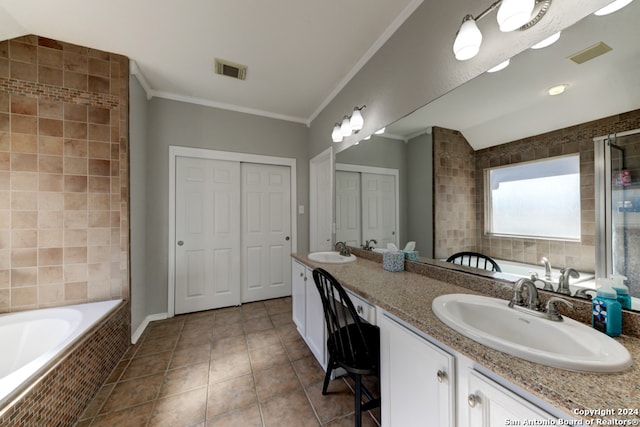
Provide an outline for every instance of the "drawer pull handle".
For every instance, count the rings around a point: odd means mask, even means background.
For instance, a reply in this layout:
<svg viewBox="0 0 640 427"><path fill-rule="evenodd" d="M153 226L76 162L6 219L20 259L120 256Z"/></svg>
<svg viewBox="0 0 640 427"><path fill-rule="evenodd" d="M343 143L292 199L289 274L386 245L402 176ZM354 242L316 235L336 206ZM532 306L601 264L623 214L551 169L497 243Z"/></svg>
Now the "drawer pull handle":
<svg viewBox="0 0 640 427"><path fill-rule="evenodd" d="M476 405L481 403L480 397L477 395L473 394L469 394L468 399L468 405L472 408L474 408Z"/></svg>
<svg viewBox="0 0 640 427"><path fill-rule="evenodd" d="M443 383L446 379L447 378L447 374L446 372L442 370L438 370L437 375L437 379L439 383Z"/></svg>

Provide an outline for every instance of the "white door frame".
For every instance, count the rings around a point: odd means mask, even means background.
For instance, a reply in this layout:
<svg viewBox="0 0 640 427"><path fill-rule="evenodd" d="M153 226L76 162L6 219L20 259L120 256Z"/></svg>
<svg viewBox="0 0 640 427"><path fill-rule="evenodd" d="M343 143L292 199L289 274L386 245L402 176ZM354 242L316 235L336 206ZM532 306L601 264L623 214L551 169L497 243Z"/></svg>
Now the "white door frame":
<svg viewBox="0 0 640 427"><path fill-rule="evenodd" d="M355 172L394 176L395 190L395 219L396 241L396 245L399 245L400 232L399 221L399 169L376 167L361 165L339 163L335 163L335 170L351 172Z"/></svg>
<svg viewBox="0 0 640 427"><path fill-rule="evenodd" d="M334 242L335 234L335 219L334 202L335 198L334 171L334 158L333 145L312 158L309 162L309 233L309 246L311 250L318 250L320 236L318 236L318 210L320 204L329 204L328 208L330 211L331 224L328 224L331 231L330 243ZM331 172L329 176L330 195L329 200L319 200L319 196L317 191L318 171L319 165L321 165L328 159Z"/></svg>
<svg viewBox="0 0 640 427"><path fill-rule="evenodd" d="M287 166L291 168L291 248L292 252L297 252L297 220L296 209L297 203L296 180L296 159L290 158L222 151L169 145L169 220L168 265L168 305L167 309L168 317L173 317L175 313L175 229L176 175L176 157L191 157L205 159L235 161L249 163L254 163Z"/></svg>

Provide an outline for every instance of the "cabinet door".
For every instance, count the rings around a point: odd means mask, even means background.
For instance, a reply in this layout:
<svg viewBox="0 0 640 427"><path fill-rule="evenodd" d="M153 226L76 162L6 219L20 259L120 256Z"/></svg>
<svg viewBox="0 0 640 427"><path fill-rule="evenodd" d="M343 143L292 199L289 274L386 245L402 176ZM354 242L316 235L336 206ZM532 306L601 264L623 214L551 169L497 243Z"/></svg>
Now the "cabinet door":
<svg viewBox="0 0 640 427"><path fill-rule="evenodd" d="M435 346L404 326L383 314L377 317L381 335L381 379L382 425L389 427L436 426L442 427L453 426L455 419L454 359L452 355Z"/></svg>
<svg viewBox="0 0 640 427"><path fill-rule="evenodd" d="M481 374L472 370L469 375L468 401L469 427L486 427L522 424L525 421L558 419L507 389Z"/></svg>
<svg viewBox="0 0 640 427"><path fill-rule="evenodd" d="M307 270L305 266L296 261L292 260L292 318L300 334L304 337L306 334L306 321L305 317L306 293Z"/></svg>
<svg viewBox="0 0 640 427"><path fill-rule="evenodd" d="M305 340L310 349L325 371L327 366L326 349L326 331L322 301L319 293L314 283L311 271L307 269L306 294L306 336Z"/></svg>

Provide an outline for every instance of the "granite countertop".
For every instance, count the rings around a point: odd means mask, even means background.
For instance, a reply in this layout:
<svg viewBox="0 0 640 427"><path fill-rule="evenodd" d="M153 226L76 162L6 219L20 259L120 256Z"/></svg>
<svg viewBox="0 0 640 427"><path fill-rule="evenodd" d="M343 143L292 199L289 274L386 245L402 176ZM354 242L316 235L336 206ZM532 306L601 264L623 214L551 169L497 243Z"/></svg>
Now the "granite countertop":
<svg viewBox="0 0 640 427"><path fill-rule="evenodd" d="M336 277L345 287L472 360L568 414L577 418L603 420L640 419L638 415L628 415L592 416L578 414L574 411L633 409L640 409L640 339L625 335L614 338L628 349L634 361L633 366L624 372L603 374L576 372L537 364L487 347L464 336L445 325L436 317L431 308L432 300L439 295L455 293L478 294L472 290L412 272L389 272L383 269L380 263L360 258L350 264L321 264L310 261L304 253L298 253L291 256L311 268L322 267Z"/></svg>

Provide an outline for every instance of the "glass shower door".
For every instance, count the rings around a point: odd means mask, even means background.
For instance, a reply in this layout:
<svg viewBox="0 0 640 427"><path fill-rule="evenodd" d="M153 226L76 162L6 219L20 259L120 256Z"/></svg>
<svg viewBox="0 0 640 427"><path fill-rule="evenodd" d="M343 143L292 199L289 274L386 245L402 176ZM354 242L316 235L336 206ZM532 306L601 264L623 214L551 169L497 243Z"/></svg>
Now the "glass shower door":
<svg viewBox="0 0 640 427"><path fill-rule="evenodd" d="M596 217L598 232L596 273L598 277L620 274L627 277L631 295L640 295L640 131L632 131L596 140L596 193L597 211L600 211L600 218ZM598 184L602 187L598 191Z"/></svg>

